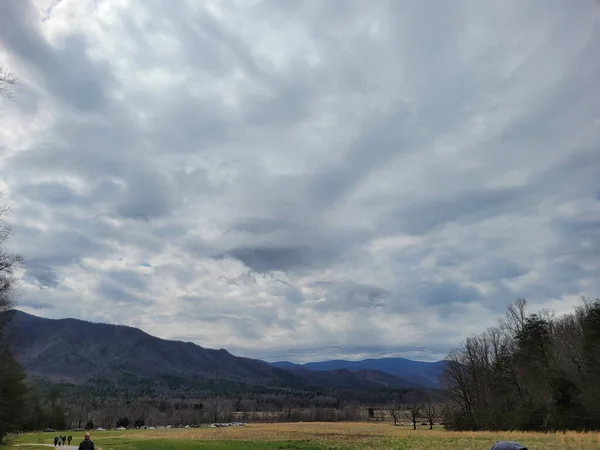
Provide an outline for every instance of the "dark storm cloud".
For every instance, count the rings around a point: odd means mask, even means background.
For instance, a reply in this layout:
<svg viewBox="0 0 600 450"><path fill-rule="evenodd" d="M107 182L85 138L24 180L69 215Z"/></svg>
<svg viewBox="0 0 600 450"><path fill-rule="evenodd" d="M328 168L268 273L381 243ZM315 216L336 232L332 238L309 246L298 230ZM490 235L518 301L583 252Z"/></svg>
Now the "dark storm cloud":
<svg viewBox="0 0 600 450"><path fill-rule="evenodd" d="M538 304L569 305L582 294L598 297L600 261L599 132L600 96L594 88L600 76L598 54L600 8L582 2L567 7L561 2L507 4L478 2L344 2L344 9L330 2L262 2L234 7L228 3L174 2L63 1L37 12L35 1L0 2L0 42L4 64L20 78L13 103L3 105L0 132L0 189L6 189L14 206L10 220L15 232L9 246L27 257L22 305L57 317L72 315L135 325L165 337L196 336L198 343L271 359L322 359L326 356L440 355L465 336L491 324L509 301L526 296Z"/></svg>
<svg viewBox="0 0 600 450"><path fill-rule="evenodd" d="M321 261L329 259L332 255L328 253L326 249L318 249L301 246L297 247L261 247L237 248L230 251L228 255L241 261L248 267L257 272L266 272L278 270L285 271L310 267L317 261Z"/></svg>
<svg viewBox="0 0 600 450"><path fill-rule="evenodd" d="M26 270L24 275L24 279L32 282L42 288L53 288L57 287L60 281L59 276L53 268L37 261L32 260L27 261Z"/></svg>
<svg viewBox="0 0 600 450"><path fill-rule="evenodd" d="M361 230L347 229L330 229L320 224L312 224L310 218L303 224L277 218L253 217L246 217L236 222L224 235L224 244L234 247L219 256L228 256L239 260L253 270L260 272L299 270L309 270L318 267L325 267L345 257L368 239L368 234ZM235 242L239 244L234 246L230 243Z"/></svg>

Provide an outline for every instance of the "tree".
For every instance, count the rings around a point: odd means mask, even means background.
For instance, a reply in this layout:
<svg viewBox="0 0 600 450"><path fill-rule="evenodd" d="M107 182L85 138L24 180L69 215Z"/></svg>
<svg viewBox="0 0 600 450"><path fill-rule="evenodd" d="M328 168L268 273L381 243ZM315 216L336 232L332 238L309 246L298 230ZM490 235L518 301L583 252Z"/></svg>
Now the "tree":
<svg viewBox="0 0 600 450"><path fill-rule="evenodd" d="M16 288L17 280L14 274L17 269L23 265L23 258L21 255L4 251L3 246L8 240L12 231L10 225L4 220L10 208L9 206L0 206L0 333L2 333L5 322L8 318L7 312L13 308L14 304L14 298L16 294ZM3 194L0 191L0 196Z"/></svg>
<svg viewBox="0 0 600 450"><path fill-rule="evenodd" d="M6 318L6 312L12 309L15 294L16 280L14 273L23 263L23 258L20 254L8 253L3 250L4 245L11 235L11 226L4 220L10 208L8 205L0 205L0 316L0 339L2 336L3 322ZM16 81L13 75L0 67L0 97L8 99L12 99L12 95L8 86L14 84ZM4 193L0 192L0 196Z"/></svg>
<svg viewBox="0 0 600 450"><path fill-rule="evenodd" d="M30 387L26 404L27 406L27 410L25 414L26 418L23 423L22 429L26 430L39 430L48 426L49 420L49 415L46 409L40 393L37 389Z"/></svg>
<svg viewBox="0 0 600 450"><path fill-rule="evenodd" d="M20 425L26 411L27 389L24 371L10 353L4 334L5 321L9 319L9 312L13 307L13 301L16 294L15 290L17 281L15 271L23 264L23 256L5 251L3 246L11 235L11 229L9 224L5 222L4 218L9 210L9 206L0 206L0 440L8 432ZM0 97L11 100L12 96L8 86L15 83L15 77L0 67Z"/></svg>
<svg viewBox="0 0 600 450"><path fill-rule="evenodd" d="M406 406L406 410L405 413L406 417L410 419L413 426L413 429L416 430L417 424L418 419L421 417L421 412L423 408L423 406L419 403L411 403Z"/></svg>
<svg viewBox="0 0 600 450"><path fill-rule="evenodd" d="M130 424L130 420L126 417L121 417L121 418L117 420L116 425L117 428L121 427L126 428L128 428Z"/></svg>
<svg viewBox="0 0 600 450"><path fill-rule="evenodd" d="M597 299L593 304L586 304L586 309L585 314L582 318L582 326L581 343L584 376L580 384L582 393L581 397L590 417L585 427L600 428L600 300Z"/></svg>
<svg viewBox="0 0 600 450"><path fill-rule="evenodd" d="M534 430L600 429L600 301L592 302L582 298L583 304L575 308L574 313L558 316L543 311L537 314L526 314L524 300L520 300L509 306L505 319L500 321L500 327L488 329L480 335L468 337L462 346L449 354L443 380L448 403L442 412L446 427L457 430L507 430L511 429Z"/></svg>
<svg viewBox="0 0 600 450"><path fill-rule="evenodd" d="M4 438L6 434L21 428L24 415L26 411L26 403L25 401L28 389L25 380L26 375L22 368L16 361L6 348L0 355L0 440Z"/></svg>
<svg viewBox="0 0 600 450"><path fill-rule="evenodd" d="M388 405L388 410L395 426L399 425L399 419L402 409L400 406L394 405L390 405L389 407Z"/></svg>
<svg viewBox="0 0 600 450"><path fill-rule="evenodd" d="M0 66L0 97L10 100L13 100L12 92L10 89L10 85L14 85L17 81L13 73L7 72L4 68Z"/></svg>
<svg viewBox="0 0 600 450"><path fill-rule="evenodd" d="M369 418L374 418L375 416L375 409L372 407L368 407L367 409Z"/></svg>
<svg viewBox="0 0 600 450"><path fill-rule="evenodd" d="M424 418L428 421L430 428L432 431L435 420L439 417L440 411L437 404L428 399L423 406L422 410L422 414Z"/></svg>

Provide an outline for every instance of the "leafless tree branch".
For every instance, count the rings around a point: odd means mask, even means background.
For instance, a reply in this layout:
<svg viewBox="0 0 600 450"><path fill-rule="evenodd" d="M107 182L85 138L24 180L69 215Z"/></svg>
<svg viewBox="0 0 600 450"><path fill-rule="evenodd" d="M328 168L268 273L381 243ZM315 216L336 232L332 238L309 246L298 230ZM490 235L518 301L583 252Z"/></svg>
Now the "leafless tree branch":
<svg viewBox="0 0 600 450"><path fill-rule="evenodd" d="M2 67L0 65L0 97L4 98L11 101L14 97L10 88L10 86L16 84L16 78L13 73L7 71Z"/></svg>

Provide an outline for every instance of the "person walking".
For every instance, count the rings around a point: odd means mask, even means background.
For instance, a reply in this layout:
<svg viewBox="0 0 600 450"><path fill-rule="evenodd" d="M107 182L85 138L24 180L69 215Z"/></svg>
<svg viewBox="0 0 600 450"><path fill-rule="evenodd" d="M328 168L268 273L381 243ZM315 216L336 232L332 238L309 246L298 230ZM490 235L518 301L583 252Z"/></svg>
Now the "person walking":
<svg viewBox="0 0 600 450"><path fill-rule="evenodd" d="M70 447L70 445L72 440L72 436L70 434L67 438L67 442Z"/></svg>
<svg viewBox="0 0 600 450"><path fill-rule="evenodd" d="M84 440L80 443L78 450L95 450L95 445L93 441L91 440L89 432L85 432Z"/></svg>
<svg viewBox="0 0 600 450"><path fill-rule="evenodd" d="M54 438L54 446L56 447L58 444L58 436L57 434Z"/></svg>

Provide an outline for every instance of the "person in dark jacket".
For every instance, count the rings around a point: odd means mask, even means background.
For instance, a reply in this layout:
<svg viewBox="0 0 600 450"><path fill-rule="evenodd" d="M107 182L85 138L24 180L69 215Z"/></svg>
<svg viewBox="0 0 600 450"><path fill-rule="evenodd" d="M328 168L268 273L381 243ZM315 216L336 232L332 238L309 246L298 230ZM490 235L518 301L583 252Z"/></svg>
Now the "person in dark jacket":
<svg viewBox="0 0 600 450"><path fill-rule="evenodd" d="M57 434L54 438L54 446L56 447L58 443L58 436Z"/></svg>
<svg viewBox="0 0 600 450"><path fill-rule="evenodd" d="M68 445L70 446L72 440L72 436L70 434L67 438Z"/></svg>
<svg viewBox="0 0 600 450"><path fill-rule="evenodd" d="M84 440L80 443L79 448L78 450L95 450L95 446L93 441L90 439L90 435L89 433L85 433Z"/></svg>
<svg viewBox="0 0 600 450"><path fill-rule="evenodd" d="M513 441L498 441L492 446L491 450L527 450L527 447L525 447L518 443Z"/></svg>

